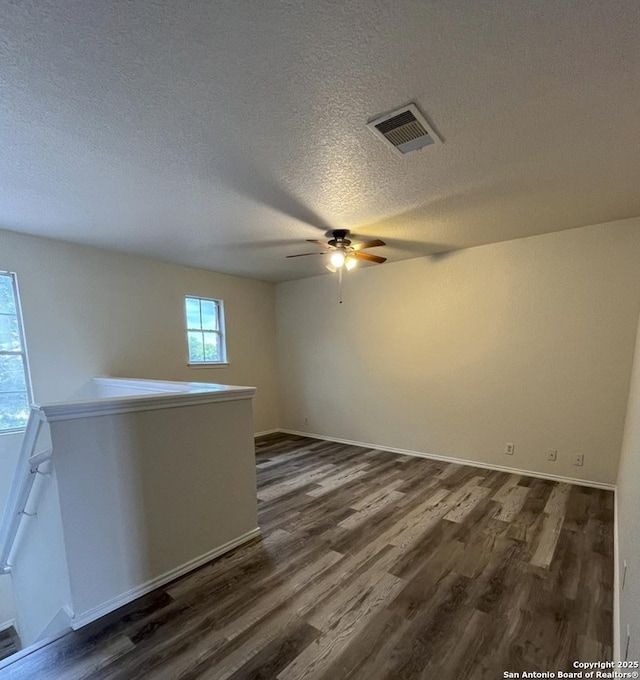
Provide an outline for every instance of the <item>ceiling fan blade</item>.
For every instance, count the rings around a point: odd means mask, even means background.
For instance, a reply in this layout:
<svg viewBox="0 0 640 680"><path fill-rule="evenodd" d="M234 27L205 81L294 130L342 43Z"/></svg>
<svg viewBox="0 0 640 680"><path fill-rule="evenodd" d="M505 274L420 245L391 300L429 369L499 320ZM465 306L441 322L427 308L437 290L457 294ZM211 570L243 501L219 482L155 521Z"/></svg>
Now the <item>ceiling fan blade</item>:
<svg viewBox="0 0 640 680"><path fill-rule="evenodd" d="M306 256L313 255L323 255L326 253L320 252L314 252L310 253L306 253L286 256L286 258L293 258Z"/></svg>
<svg viewBox="0 0 640 680"><path fill-rule="evenodd" d="M387 258L382 257L365 253L358 252L354 252L350 254L353 258L379 263L384 263Z"/></svg>
<svg viewBox="0 0 640 680"><path fill-rule="evenodd" d="M367 242L361 243L356 244L352 246L355 251L359 251L365 249L381 246L385 246L386 244L385 242L379 239L375 239Z"/></svg>
<svg viewBox="0 0 640 680"><path fill-rule="evenodd" d="M306 239L307 242L313 243L322 246L323 248L330 249L334 247L330 245L326 242L314 239Z"/></svg>

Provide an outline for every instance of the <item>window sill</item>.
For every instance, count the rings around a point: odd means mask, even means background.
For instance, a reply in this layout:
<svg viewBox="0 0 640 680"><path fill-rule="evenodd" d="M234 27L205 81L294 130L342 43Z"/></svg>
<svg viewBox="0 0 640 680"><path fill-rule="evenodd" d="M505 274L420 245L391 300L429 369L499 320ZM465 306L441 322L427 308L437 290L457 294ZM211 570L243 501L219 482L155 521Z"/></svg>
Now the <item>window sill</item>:
<svg viewBox="0 0 640 680"><path fill-rule="evenodd" d="M26 425L25 427L17 428L12 429L0 430L0 436L7 435L25 434L24 433L26 429Z"/></svg>
<svg viewBox="0 0 640 680"><path fill-rule="evenodd" d="M214 363L187 363L188 368L192 369L205 368L225 368L229 366L229 362L218 362Z"/></svg>

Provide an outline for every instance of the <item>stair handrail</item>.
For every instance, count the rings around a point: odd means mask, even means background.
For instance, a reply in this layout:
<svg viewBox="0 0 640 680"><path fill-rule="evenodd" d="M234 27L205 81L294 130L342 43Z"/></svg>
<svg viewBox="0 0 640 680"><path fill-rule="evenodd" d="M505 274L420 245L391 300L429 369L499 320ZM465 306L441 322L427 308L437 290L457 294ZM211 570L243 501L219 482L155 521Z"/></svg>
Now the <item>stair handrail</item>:
<svg viewBox="0 0 640 680"><path fill-rule="evenodd" d="M7 573L11 572L11 566L8 562L33 485L40 465L51 457L51 450L34 453L41 427L45 420L43 412L36 406L32 406L30 412L21 447L19 458L13 475L12 482L0 526L0 573Z"/></svg>

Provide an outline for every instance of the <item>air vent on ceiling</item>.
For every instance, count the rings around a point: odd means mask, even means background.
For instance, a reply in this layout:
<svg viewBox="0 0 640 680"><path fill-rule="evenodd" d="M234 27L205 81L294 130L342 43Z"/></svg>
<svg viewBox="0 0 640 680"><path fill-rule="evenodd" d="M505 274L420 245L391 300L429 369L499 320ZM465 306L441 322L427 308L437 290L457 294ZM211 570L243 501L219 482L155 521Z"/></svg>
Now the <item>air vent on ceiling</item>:
<svg viewBox="0 0 640 680"><path fill-rule="evenodd" d="M400 109L370 121L367 125L375 134L390 143L397 152L404 154L437 143L441 143L441 141L414 104L410 104Z"/></svg>

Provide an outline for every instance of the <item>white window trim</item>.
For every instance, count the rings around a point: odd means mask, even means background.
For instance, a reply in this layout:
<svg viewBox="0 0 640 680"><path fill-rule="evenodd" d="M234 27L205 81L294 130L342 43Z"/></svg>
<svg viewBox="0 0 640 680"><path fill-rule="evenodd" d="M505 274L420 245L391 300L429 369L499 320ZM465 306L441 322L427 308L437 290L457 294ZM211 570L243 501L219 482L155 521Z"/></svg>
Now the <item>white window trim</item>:
<svg viewBox="0 0 640 680"><path fill-rule="evenodd" d="M16 311L18 330L21 347L21 351L6 351L0 350L0 356L22 356L23 360L23 366L28 403L33 405L33 394L26 341L25 338L20 293L16 273L4 270L0 270L0 275L7 276L11 279ZM4 434L12 434L24 432L26 428L26 424L25 427L0 430L0 436Z"/></svg>
<svg viewBox="0 0 640 680"><path fill-rule="evenodd" d="M204 368L224 368L229 366L226 342L226 332L224 302L222 299L204 297L197 295L186 294L184 297L185 333L186 345L187 367L195 369ZM188 333L191 331L196 332L213 333L217 333L221 341L222 357L221 361L207 361L195 362L190 360L189 350ZM186 298L196 299L200 301L208 301L216 303L218 312L218 331L207 331L200 328L190 328L188 322L186 308Z"/></svg>
<svg viewBox="0 0 640 680"><path fill-rule="evenodd" d="M188 362L187 365L190 368L194 369L198 369L202 368L207 369L226 368L230 365L229 362Z"/></svg>

